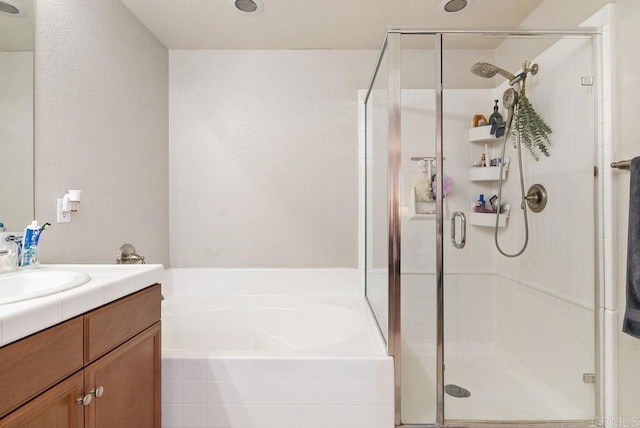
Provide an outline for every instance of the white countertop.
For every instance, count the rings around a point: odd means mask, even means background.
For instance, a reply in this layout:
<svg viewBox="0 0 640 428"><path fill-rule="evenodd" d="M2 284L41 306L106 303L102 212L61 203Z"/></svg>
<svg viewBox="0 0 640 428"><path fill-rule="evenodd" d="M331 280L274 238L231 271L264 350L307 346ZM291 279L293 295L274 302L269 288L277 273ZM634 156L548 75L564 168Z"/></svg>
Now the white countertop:
<svg viewBox="0 0 640 428"><path fill-rule="evenodd" d="M79 315L110 302L162 281L163 271L163 266L159 264L150 265L41 265L41 268L84 272L91 276L91 280L85 284L69 290L46 296L25 301L0 305L0 347Z"/></svg>

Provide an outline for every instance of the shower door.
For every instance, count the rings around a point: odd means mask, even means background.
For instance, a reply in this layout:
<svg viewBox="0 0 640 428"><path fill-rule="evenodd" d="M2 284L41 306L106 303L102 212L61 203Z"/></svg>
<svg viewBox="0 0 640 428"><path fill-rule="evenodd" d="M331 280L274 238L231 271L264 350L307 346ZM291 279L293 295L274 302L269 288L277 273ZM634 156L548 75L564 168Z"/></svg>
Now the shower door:
<svg viewBox="0 0 640 428"><path fill-rule="evenodd" d="M595 385L590 382L595 372L595 176L595 107L593 46L592 35L484 35L444 34L442 42L442 107L444 172L453 184L446 198L451 212L460 211L466 216L466 246L458 249L446 239L444 254L444 390L444 416L446 420L499 421L590 421L595 415ZM516 112L520 117L520 160L515 132L502 150L504 139L491 134L491 126L471 127L475 114L490 118L496 99L503 121L508 123L510 98L515 93L519 98ZM538 213L526 207L527 223L521 197L535 183L546 189L546 206ZM526 60L538 65L536 74L528 73L525 81L511 85L505 74L519 75ZM461 221L452 226L448 215L443 226L446 236L455 228L455 241L461 241ZM496 214L491 213L498 205L502 157L501 217L496 240ZM532 120L528 105L549 128L548 135L537 121L529 130L523 127ZM484 209L473 205L484 199ZM527 147L529 134L534 144Z"/></svg>
<svg viewBox="0 0 640 428"><path fill-rule="evenodd" d="M589 421L596 415L596 319L597 315L595 229L596 101L599 72L593 32L481 33L412 31L389 31L370 89L365 96L363 138L366 223L365 228L366 294L395 365L396 423L427 426L497 421L503 423ZM542 121L550 127L548 157L534 149L538 161L521 140L522 184L519 157L511 137L502 155L503 139L491 134L490 127L474 127L474 119L490 118L496 99L504 122L510 117L502 96L511 87L507 75L518 76L524 60L538 63L538 73L527 75L524 93L521 83L513 83L521 104L525 96ZM547 193L546 207L538 214L528 210L526 226L520 190L540 183ZM496 238L504 254L515 254L528 244L519 257L506 257L496 248L495 215L476 207L476 202L484 199L484 210L498 205L500 162L503 166L500 221ZM472 66L480 61L489 73L471 73Z"/></svg>

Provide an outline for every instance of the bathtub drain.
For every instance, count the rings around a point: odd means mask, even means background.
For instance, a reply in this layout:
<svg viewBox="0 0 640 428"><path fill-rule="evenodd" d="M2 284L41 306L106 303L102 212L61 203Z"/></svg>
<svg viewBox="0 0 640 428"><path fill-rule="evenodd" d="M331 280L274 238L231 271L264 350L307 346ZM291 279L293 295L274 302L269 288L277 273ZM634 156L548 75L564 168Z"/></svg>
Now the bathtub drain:
<svg viewBox="0 0 640 428"><path fill-rule="evenodd" d="M453 397L460 398L466 398L471 396L471 395L470 391L464 388L457 385L451 384L447 384L449 385L445 385L445 392L449 395Z"/></svg>

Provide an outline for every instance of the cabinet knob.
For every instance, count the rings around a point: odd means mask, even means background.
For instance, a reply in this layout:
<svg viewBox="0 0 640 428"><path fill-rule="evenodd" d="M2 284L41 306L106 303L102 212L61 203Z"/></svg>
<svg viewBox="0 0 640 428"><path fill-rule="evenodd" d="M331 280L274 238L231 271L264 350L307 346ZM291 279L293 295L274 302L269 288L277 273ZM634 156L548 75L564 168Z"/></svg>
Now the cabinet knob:
<svg viewBox="0 0 640 428"><path fill-rule="evenodd" d="M95 389L95 396L97 397L101 397L104 393L104 387L102 386L100 386Z"/></svg>
<svg viewBox="0 0 640 428"><path fill-rule="evenodd" d="M100 386L96 388L91 390L85 395L77 399L76 402L79 404L83 404L83 406L89 406L92 401L94 396L98 398L99 397L101 397L104 393L104 386Z"/></svg>
<svg viewBox="0 0 640 428"><path fill-rule="evenodd" d="M92 401L93 397L92 393L89 393L77 399L76 401L78 404L82 404L84 406L88 406Z"/></svg>

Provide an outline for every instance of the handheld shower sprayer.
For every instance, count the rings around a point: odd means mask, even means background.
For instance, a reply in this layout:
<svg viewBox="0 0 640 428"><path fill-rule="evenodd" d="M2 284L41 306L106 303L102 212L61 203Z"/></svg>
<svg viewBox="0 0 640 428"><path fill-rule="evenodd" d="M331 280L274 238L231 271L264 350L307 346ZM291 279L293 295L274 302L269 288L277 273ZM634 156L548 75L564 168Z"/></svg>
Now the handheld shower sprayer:
<svg viewBox="0 0 640 428"><path fill-rule="evenodd" d="M510 129L513 120L515 108L518 102L518 92L513 88L508 88L503 95L503 104L504 108L508 109L508 116L506 124L507 128Z"/></svg>

